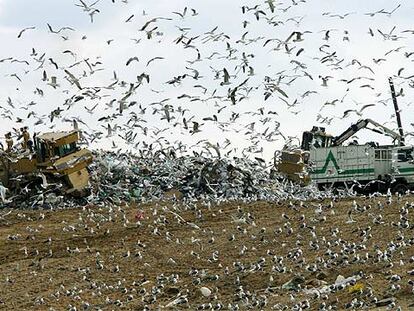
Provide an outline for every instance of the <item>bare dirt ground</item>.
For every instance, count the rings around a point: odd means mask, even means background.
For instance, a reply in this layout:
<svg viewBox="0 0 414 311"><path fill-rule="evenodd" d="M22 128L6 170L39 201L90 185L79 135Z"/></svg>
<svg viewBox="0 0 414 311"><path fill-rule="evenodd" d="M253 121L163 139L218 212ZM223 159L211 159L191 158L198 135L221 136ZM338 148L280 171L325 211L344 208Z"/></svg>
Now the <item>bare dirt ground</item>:
<svg viewBox="0 0 414 311"><path fill-rule="evenodd" d="M409 281L414 278L408 272L414 269L414 204L414 197L393 197L390 203L386 197L358 198L355 205L352 198L336 201L288 202L222 203L218 205L196 202L185 205L170 202L139 205L100 206L54 211L0 210L0 262L0 310L110 310L205 309L242 310L300 309L323 310L323 306L338 310L376 308L375 301L390 297L395 299L393 310L400 306L402 310L409 310L414 302L413 287ZM334 284L338 276L351 277L359 274L362 278L343 287L331 287L331 292L324 293L322 286ZM281 288L284 283L299 275L303 281L296 291ZM207 298L200 293L201 286L212 291ZM304 289L319 288L321 293L307 293Z"/></svg>

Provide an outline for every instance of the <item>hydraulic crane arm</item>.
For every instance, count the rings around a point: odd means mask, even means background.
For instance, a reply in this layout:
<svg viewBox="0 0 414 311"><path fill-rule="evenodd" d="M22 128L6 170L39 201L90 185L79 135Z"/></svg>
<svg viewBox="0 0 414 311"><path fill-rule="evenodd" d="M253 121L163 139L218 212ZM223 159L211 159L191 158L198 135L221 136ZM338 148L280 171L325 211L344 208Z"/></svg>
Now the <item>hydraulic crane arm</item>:
<svg viewBox="0 0 414 311"><path fill-rule="evenodd" d="M384 126L370 119L366 119L370 122L369 123L373 124L376 128L368 128L369 130L392 137L394 141L398 141L398 145L403 145L403 136ZM381 130L377 129L380 128Z"/></svg>
<svg viewBox="0 0 414 311"><path fill-rule="evenodd" d="M333 138L332 146L337 146L341 145L348 139L355 134L361 129L366 128L377 133L392 137L394 141L397 140L399 145L403 144L402 143L402 139L401 135L374 121L370 119L363 119L352 125L345 131L341 134ZM371 124L375 126L375 128L369 128L368 125Z"/></svg>
<svg viewBox="0 0 414 311"><path fill-rule="evenodd" d="M395 116L396 116L399 133L401 137L401 144L404 144L404 134L401 120L400 111L398 107L397 99L397 95L395 94L395 90L393 82L391 77L390 76L389 81L391 92L392 98L395 112Z"/></svg>

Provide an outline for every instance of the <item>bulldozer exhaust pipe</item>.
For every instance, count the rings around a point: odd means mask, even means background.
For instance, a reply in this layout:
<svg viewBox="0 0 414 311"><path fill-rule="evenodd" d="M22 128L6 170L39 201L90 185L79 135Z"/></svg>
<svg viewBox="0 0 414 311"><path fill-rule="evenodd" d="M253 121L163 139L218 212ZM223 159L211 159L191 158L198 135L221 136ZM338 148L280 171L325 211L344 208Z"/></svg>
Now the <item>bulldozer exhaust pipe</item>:
<svg viewBox="0 0 414 311"><path fill-rule="evenodd" d="M402 126L401 118L399 109L397 101L397 97L395 93L395 90L392 78L390 77L389 76L389 81L391 92L391 94L394 106L395 114L396 116L399 133L401 137L401 143L403 146L405 141L404 137L404 134Z"/></svg>

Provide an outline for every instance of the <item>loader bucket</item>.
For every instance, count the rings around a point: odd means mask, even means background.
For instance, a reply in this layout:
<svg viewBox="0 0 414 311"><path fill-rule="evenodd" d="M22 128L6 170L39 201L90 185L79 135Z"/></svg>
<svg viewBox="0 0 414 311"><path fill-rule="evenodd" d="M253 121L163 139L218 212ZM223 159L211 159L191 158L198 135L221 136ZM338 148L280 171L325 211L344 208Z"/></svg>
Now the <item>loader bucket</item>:
<svg viewBox="0 0 414 311"><path fill-rule="evenodd" d="M84 189L88 187L89 175L89 171L85 168L82 169L74 172L67 175L68 185L69 183L69 189L66 193L71 193L75 191L81 191Z"/></svg>
<svg viewBox="0 0 414 311"><path fill-rule="evenodd" d="M303 153L299 150L291 152L292 151L288 151L282 150L281 157L279 162L277 165L277 170L290 180L294 182L302 185L306 185L310 183L310 178L307 172L306 173L306 168L303 157Z"/></svg>

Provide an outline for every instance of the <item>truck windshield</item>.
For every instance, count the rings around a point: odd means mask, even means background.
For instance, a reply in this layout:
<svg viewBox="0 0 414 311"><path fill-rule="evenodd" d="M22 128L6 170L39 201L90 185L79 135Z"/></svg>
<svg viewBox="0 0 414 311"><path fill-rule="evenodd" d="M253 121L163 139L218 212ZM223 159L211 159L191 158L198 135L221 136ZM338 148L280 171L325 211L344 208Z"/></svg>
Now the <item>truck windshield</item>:
<svg viewBox="0 0 414 311"><path fill-rule="evenodd" d="M321 135L314 135L313 142L312 140L312 145L316 148L326 147L326 137Z"/></svg>
<svg viewBox="0 0 414 311"><path fill-rule="evenodd" d="M76 152L76 143L74 142L72 143L63 145L56 147L55 148L55 156L57 156L62 157L74 152L75 150Z"/></svg>
<svg viewBox="0 0 414 311"><path fill-rule="evenodd" d="M399 149L397 155L398 162L406 162L413 161L413 148L409 148L407 149Z"/></svg>

